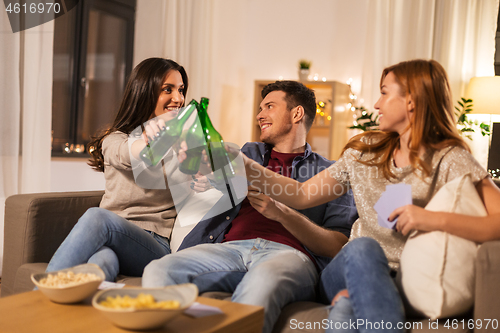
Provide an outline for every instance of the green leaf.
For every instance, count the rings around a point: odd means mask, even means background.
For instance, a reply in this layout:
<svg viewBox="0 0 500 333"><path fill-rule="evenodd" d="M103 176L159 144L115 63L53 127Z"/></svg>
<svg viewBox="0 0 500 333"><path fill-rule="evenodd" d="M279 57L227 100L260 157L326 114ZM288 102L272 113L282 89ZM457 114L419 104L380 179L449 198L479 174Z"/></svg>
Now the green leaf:
<svg viewBox="0 0 500 333"><path fill-rule="evenodd" d="M490 131L490 126L484 123L482 123L478 126L480 126L480 128L486 131Z"/></svg>
<svg viewBox="0 0 500 333"><path fill-rule="evenodd" d="M358 123L358 125L347 127L350 129L360 129L364 131L366 131L366 127L363 125L359 125Z"/></svg>

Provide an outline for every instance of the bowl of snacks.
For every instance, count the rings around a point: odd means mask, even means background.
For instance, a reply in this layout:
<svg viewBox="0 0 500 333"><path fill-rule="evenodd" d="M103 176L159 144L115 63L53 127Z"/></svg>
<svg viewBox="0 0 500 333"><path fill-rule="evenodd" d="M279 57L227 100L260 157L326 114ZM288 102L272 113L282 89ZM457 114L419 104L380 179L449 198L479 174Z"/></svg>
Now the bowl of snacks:
<svg viewBox="0 0 500 333"><path fill-rule="evenodd" d="M52 301L58 303L76 303L81 301L95 293L101 283L106 278L104 273L96 264L83 264L69 268L52 272L32 274L31 279L41 292L47 296Z"/></svg>
<svg viewBox="0 0 500 333"><path fill-rule="evenodd" d="M181 313L195 301L198 295L198 289L196 285L188 283L160 288L137 288L109 289L98 292L93 298L92 305L106 317L115 325L121 328L132 330L149 330L161 327L176 316Z"/></svg>

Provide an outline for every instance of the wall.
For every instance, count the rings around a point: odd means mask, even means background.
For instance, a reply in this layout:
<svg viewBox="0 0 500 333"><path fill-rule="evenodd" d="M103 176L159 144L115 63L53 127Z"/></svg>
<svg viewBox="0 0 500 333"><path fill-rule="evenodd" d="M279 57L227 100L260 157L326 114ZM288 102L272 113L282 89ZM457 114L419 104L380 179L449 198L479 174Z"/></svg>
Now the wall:
<svg viewBox="0 0 500 333"><path fill-rule="evenodd" d="M303 0L218 0L213 2L211 53L212 63L210 85L207 89L208 95L211 99L209 113L216 127L220 129L226 141L230 141L241 145L251 139L251 121L255 80L292 79L298 79L297 68L299 59L305 58L312 61L312 72L328 79L344 82L352 78L354 91L359 92L360 88L366 29L368 0L317 0L313 1ZM157 14L163 10L161 0L138 0L134 61L135 65L145 58L153 56L169 56L162 54L162 38L168 38L168 32L161 32L162 21ZM190 76L191 83L198 78ZM198 99L202 96L187 96Z"/></svg>
<svg viewBox="0 0 500 333"><path fill-rule="evenodd" d="M352 77L354 93L360 91L363 58L365 41L368 0L272 0L218 0L213 2L212 73L208 96L211 100L209 112L214 123L226 140L241 145L251 139L251 119L253 111L254 80L275 80L281 76L285 79L298 79L297 66L300 58L312 60L311 72L331 80L344 82ZM138 0L137 10L134 55L134 66L146 57L162 56L163 45L162 40L168 37L168 31L162 31L162 0ZM84 160L69 160L53 159L51 165L51 191L68 191L104 189L104 182L102 175L91 170ZM198 99L202 96L187 96ZM140 23L147 21L147 25ZM191 81L197 78L192 76Z"/></svg>
<svg viewBox="0 0 500 333"><path fill-rule="evenodd" d="M353 90L358 91L360 87L365 39L367 8L367 1L317 0L313 1L295 0L274 0L238 1L224 0L216 2L214 14L213 73L213 91L211 111L220 112L213 115L214 121L222 130L226 140L241 144L251 139L251 130L250 126L253 108L254 81L266 79L298 79L298 61L303 58L312 61L311 72L328 79L345 82L350 78L354 79Z"/></svg>
<svg viewBox="0 0 500 333"><path fill-rule="evenodd" d="M94 171L92 168L87 165L87 159L73 158L51 158L51 176L50 191L53 192L77 191L104 190L104 177L103 173Z"/></svg>

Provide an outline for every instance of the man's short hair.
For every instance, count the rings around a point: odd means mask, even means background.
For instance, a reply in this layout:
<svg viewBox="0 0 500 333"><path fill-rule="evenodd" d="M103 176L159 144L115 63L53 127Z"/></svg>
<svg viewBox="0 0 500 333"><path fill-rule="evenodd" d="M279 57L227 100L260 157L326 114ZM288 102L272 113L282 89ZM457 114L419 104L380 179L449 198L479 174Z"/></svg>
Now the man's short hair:
<svg viewBox="0 0 500 333"><path fill-rule="evenodd" d="M278 81L269 84L264 87L261 93L262 98L265 98L270 92L277 91L283 91L285 94L285 100L289 110L300 105L305 109L305 123L306 131L309 131L313 123L316 113L316 100L314 91L308 88L300 82L294 81L284 80L282 81Z"/></svg>

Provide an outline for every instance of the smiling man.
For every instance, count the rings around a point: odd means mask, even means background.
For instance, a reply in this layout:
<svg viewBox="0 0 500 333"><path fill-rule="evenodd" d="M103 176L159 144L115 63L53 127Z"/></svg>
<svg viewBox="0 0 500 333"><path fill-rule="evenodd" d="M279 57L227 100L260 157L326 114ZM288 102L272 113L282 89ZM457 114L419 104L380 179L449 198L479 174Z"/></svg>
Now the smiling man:
<svg viewBox="0 0 500 333"><path fill-rule="evenodd" d="M232 301L265 307L265 320L263 332L271 332L282 308L291 302L314 299L318 274L337 253L347 241L352 224L358 215L350 192L334 201L299 212L284 205L250 188L247 198L235 208L199 223L214 233L213 241L221 244L204 244L191 247L153 262L146 267L143 277L143 287L157 287L190 282L196 284L201 292L212 291L233 292ZM278 81L263 88L262 95L263 99L257 119L261 129L261 143L248 143L243 146L242 152L262 165L276 172L303 182L329 166L333 163L312 151L310 145L306 143L306 136L313 123L316 112L316 102L314 92L297 81ZM293 196L291 189L272 189L278 191L290 191ZM202 239L193 241L200 243Z"/></svg>

